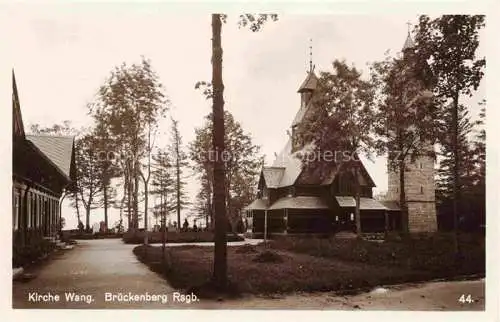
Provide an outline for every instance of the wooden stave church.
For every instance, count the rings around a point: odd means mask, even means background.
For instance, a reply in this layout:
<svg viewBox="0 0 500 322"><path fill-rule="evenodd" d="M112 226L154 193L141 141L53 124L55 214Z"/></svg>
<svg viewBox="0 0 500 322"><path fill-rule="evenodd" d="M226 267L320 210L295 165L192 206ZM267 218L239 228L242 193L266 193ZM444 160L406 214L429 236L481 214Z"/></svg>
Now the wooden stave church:
<svg viewBox="0 0 500 322"><path fill-rule="evenodd" d="M356 225L354 216L355 206L353 177L346 163L335 164L327 176L315 180L307 176L299 156L302 151L298 151L294 145L295 128L304 118L308 110L314 108L312 98L316 89L318 80L311 68L298 91L301 96L301 106L295 117L291 127L291 137L282 151L276 158L271 167L263 167L259 178L257 199L243 209L248 225L246 232L257 238L262 237L265 230L268 236L293 234L304 235L330 235L342 231L356 232ZM432 232L437 230L435 199L434 165L435 159L423 156L414 161L408 161L406 166L413 171L405 174L410 232ZM361 170L358 179L361 189L360 211L361 229L362 233L381 233L387 231L400 231L402 227L401 211L398 200L399 176L394 169L388 168L389 189L385 200L374 200L372 191L375 184L361 161ZM414 49L414 43L409 32L402 49L403 54Z"/></svg>

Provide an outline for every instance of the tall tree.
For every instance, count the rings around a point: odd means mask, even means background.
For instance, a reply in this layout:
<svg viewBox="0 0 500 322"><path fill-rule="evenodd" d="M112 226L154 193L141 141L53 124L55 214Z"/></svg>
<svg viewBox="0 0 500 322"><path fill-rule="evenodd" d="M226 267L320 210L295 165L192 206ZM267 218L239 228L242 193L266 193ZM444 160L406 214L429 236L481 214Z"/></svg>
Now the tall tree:
<svg viewBox="0 0 500 322"><path fill-rule="evenodd" d="M213 127L213 151L215 152L214 173L214 193L215 229L214 263L213 280L216 287L221 290L225 290L227 286L227 252L226 233L225 184L225 173L224 164L222 160L222 155L224 151L224 101L223 94L224 88L222 76L222 62L223 54L221 38L222 22L226 20L226 16L219 14L212 14L212 75L213 95L212 99L213 103L212 107ZM259 31L263 25L268 19L277 20L277 15L273 14L269 14L251 15L248 14L244 15L240 15L239 23L240 27L248 27L254 32Z"/></svg>
<svg viewBox="0 0 500 322"><path fill-rule="evenodd" d="M170 152L173 159L173 163L175 171L175 190L176 202L177 224L178 222L177 228L180 232L180 223L181 221L180 216L181 210L188 204L187 200L187 196L185 192L185 187L186 183L183 177L183 173L186 166L188 165L187 160L187 154L183 151L182 140L178 125L178 121L171 118L172 127L171 128L171 141Z"/></svg>
<svg viewBox="0 0 500 322"><path fill-rule="evenodd" d="M115 142L111 138L108 128L102 123L98 123L94 129L93 134L96 146L97 161L97 165L99 168L99 172L102 176L100 181L102 185L101 189L102 193L99 200L97 202L101 203L104 209L104 216L105 230L107 231L109 227L108 218L108 210L114 202L114 198L116 194L114 187L111 184L112 179L121 175L121 171L115 159L115 152L116 148L114 146Z"/></svg>
<svg viewBox="0 0 500 322"><path fill-rule="evenodd" d="M379 139L376 143L378 152L388 155L388 165L390 169L396 170L399 175L399 203L401 210L403 232L408 232L408 209L406 199L406 192L405 173L409 171L408 164L414 162L418 156L429 156L434 157L432 148L435 141L435 129L436 125L435 104L430 89L433 83L433 79L428 67L414 52L414 49L408 48L405 52L403 58L396 59L388 57L383 61L375 63L371 66L372 74L372 81L377 90L376 98L377 114L377 121L375 129Z"/></svg>
<svg viewBox="0 0 500 322"><path fill-rule="evenodd" d="M259 155L260 147L254 144L250 135L243 130L240 123L236 121L230 112L225 111L224 121L226 130L224 140L225 152L222 156L225 168L225 206L229 223L232 230L240 220L241 209L255 198L255 188L263 156ZM195 139L190 145L190 158L193 162L193 170L198 173L201 184L200 190L197 196L197 210L206 215L207 223L209 217L212 223L212 193L214 185L213 171L215 156L211 148L211 136L213 125L212 117L208 114L203 127L195 129Z"/></svg>
<svg viewBox="0 0 500 322"><path fill-rule="evenodd" d="M361 186L358 178L361 173L360 169L361 165L358 155L362 153L369 153L373 150L372 127L374 120L374 114L372 108L374 92L370 82L363 80L361 73L354 66L350 67L343 61L334 60L333 65L333 72L321 72L318 84L318 91L313 98L314 108L299 125L298 132L302 145L309 142L314 142L314 149L319 153L326 151L335 151L334 156L349 155L349 160L333 160L333 162L347 162L350 167L343 167L344 171L352 172L354 180L355 215L357 234L361 235L360 202ZM319 158L313 162L307 163L307 157L305 166L321 170L331 168L332 160L325 158Z"/></svg>
<svg viewBox="0 0 500 322"><path fill-rule="evenodd" d="M152 139L152 135L154 136L155 126L148 122L147 137L147 143L146 148L144 152L146 154L147 162L146 160L145 170L139 168L139 173L143 181L144 185L144 228L145 232L144 239L144 244L148 244L148 214L149 188L149 184L151 176L151 161L152 151L154 144L154 137Z"/></svg>
<svg viewBox="0 0 500 322"><path fill-rule="evenodd" d="M96 150L96 141L91 133L87 133L76 141L75 153L77 172L77 192L84 207L86 216L85 228L88 232L90 229L90 216L91 210L97 208L97 198L102 192L102 174L98 165L98 162Z"/></svg>
<svg viewBox="0 0 500 322"><path fill-rule="evenodd" d="M420 56L429 61L432 70L437 79L437 84L435 88L435 94L444 101L452 104L443 104L444 108L450 108L452 119L451 125L447 132L451 138L453 157L452 177L453 181L453 207L454 229L458 234L458 201L460 197L460 152L460 145L459 141L460 135L459 117L460 101L461 96L470 96L478 87L483 76L483 71L486 62L485 58L476 58L476 51L479 45L479 32L484 26L484 15L444 15L433 19L423 14L419 19L419 23L416 27L417 34L416 38ZM459 253L457 238L455 245L457 253Z"/></svg>
<svg viewBox="0 0 500 322"><path fill-rule="evenodd" d="M119 154L123 160L122 164L126 181L128 212L132 214L131 225L130 229L137 229L139 220L139 181L141 177L142 160L147 156L148 147L149 129L157 124L158 119L165 116L168 102L163 92L163 87L159 81L158 77L152 68L149 60L142 58L141 63L129 65L125 64L115 68L106 82L99 90L99 97L100 103L91 111L97 122L101 123L107 127L112 138L116 143Z"/></svg>
<svg viewBox="0 0 500 322"><path fill-rule="evenodd" d="M175 209L176 209L176 199L172 197L176 189L172 171L174 169L170 155L165 151L160 149L152 156L154 163L152 174L151 193L152 195L160 197L160 202L156 206L162 218L166 218L166 214Z"/></svg>

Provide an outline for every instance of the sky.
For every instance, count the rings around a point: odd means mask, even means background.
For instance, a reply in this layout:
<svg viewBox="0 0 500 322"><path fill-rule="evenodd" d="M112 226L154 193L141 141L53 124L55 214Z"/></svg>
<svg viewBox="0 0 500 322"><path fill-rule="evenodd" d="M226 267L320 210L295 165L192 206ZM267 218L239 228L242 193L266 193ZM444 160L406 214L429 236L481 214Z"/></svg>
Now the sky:
<svg viewBox="0 0 500 322"><path fill-rule="evenodd" d="M13 6L2 18L3 28L15 25L15 33L4 34L8 41L8 54L15 71L25 129L34 123L47 126L69 120L77 127L88 125L91 121L86 106L114 67L124 62L128 64L140 61L141 55L149 58L172 104L170 114L178 120L183 141L187 144L194 139L194 129L202 125L204 116L209 113L211 105L194 86L197 81L211 80L211 18L207 13L168 10L167 6L143 5L111 5L88 4L77 6ZM383 59L385 51L400 52L407 35L407 22L417 23L417 14L311 15L280 14L279 21L267 24L260 33L254 33L237 27L235 15L229 16L222 33L225 108L230 111L266 156L267 163L271 163L274 153L280 152L287 140L286 132L300 106L300 97L297 90L306 75L309 64L309 47L312 42L312 59L317 71L332 70L331 63L336 59L342 59L367 73L367 64ZM386 160L382 157L364 163L377 186L373 194L386 192L387 188ZM65 200L63 211L68 230L77 226L76 213ZM169 131L168 121L161 123L158 145L166 146ZM197 180L189 179L188 193L194 198L198 188ZM484 85L470 101L472 107L485 96ZM102 210L94 210L90 223L103 221ZM109 224L114 224L118 219L118 212L111 210Z"/></svg>

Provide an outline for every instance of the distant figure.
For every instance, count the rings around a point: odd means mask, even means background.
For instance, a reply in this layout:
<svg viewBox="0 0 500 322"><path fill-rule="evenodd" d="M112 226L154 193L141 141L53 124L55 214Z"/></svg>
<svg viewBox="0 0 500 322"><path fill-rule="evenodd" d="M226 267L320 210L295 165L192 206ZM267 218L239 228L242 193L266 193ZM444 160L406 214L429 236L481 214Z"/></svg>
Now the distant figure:
<svg viewBox="0 0 500 322"><path fill-rule="evenodd" d="M183 231L188 231L189 224L188 223L186 218L183 224Z"/></svg>
<svg viewBox="0 0 500 322"><path fill-rule="evenodd" d="M194 232L197 232L198 230L198 228L196 224L194 224L193 229Z"/></svg>

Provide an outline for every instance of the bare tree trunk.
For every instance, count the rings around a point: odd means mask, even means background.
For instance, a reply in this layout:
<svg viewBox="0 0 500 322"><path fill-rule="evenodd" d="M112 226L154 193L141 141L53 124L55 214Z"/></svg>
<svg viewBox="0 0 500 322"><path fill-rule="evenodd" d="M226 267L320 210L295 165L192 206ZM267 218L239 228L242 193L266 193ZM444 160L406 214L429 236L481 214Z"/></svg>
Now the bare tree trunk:
<svg viewBox="0 0 500 322"><path fill-rule="evenodd" d="M88 232L90 229L90 201L86 207L85 206L86 216L86 231Z"/></svg>
<svg viewBox="0 0 500 322"><path fill-rule="evenodd" d="M108 231L108 185L109 184L105 183L103 188L104 212L104 213L105 233Z"/></svg>
<svg viewBox="0 0 500 322"><path fill-rule="evenodd" d="M215 153L216 159L214 163L214 199L215 221L215 239L213 280L217 288L222 291L226 289L227 285L227 250L226 229L225 188L225 171L222 157L224 149L224 136L225 132L224 117L224 102L223 95L224 87L222 77L222 60L223 52L221 42L221 19L219 14L212 14L212 73L213 95L213 146Z"/></svg>
<svg viewBox="0 0 500 322"><path fill-rule="evenodd" d="M359 171L357 162L356 164L355 162L354 169L354 173L355 179L354 177L355 189L355 215L356 229L356 233L358 237L361 237L362 232L361 228L360 207L360 185L358 177L358 171Z"/></svg>
<svg viewBox="0 0 500 322"><path fill-rule="evenodd" d="M453 170L453 217L454 239L454 249L457 256L460 254L459 242L458 241L459 227L459 223L458 202L460 197L459 172L460 167L459 162L459 153L460 153L458 141L459 130L458 117L458 106L459 92L457 91L453 98L452 115L452 126L453 132L452 136L453 152L454 159Z"/></svg>
<svg viewBox="0 0 500 322"><path fill-rule="evenodd" d="M177 213L178 231L180 231L180 216L181 206L180 195L181 191L180 182L180 156L178 136L176 136L175 140L176 140L175 144L176 160L176 209Z"/></svg>
<svg viewBox="0 0 500 322"><path fill-rule="evenodd" d="M139 175L138 170L139 166L138 161L135 161L134 164L134 172L133 170L134 176L134 180L133 189L134 187L133 194L133 211L134 217L133 215L134 221L134 229L136 230L140 227L138 226L139 222L139 208L138 210L139 202L139 195L138 197L139 191Z"/></svg>
<svg viewBox="0 0 500 322"><path fill-rule="evenodd" d="M75 204L75 206L77 214L77 217L78 225L81 221L80 209L79 202L79 197L77 192L74 192Z"/></svg>
<svg viewBox="0 0 500 322"><path fill-rule="evenodd" d="M400 191L399 202L401 210L401 218L402 232L406 234L409 232L409 227L408 206L406 201L405 184L405 160L403 157L399 162L399 182L400 186L399 189Z"/></svg>
<svg viewBox="0 0 500 322"><path fill-rule="evenodd" d="M127 184L127 207L128 227L128 231L132 230L133 229L132 216L132 193L131 180L130 171L129 173L126 180Z"/></svg>
<svg viewBox="0 0 500 322"><path fill-rule="evenodd" d="M144 180L145 197L144 214L144 227L145 231L144 240L144 244L148 245L148 235L147 231L148 227L148 184L147 180Z"/></svg>

